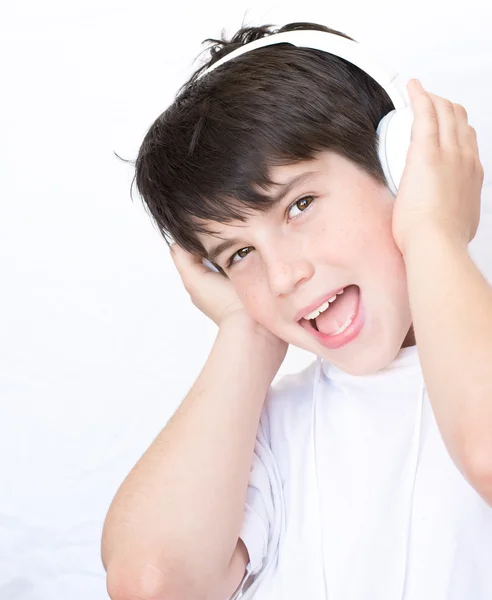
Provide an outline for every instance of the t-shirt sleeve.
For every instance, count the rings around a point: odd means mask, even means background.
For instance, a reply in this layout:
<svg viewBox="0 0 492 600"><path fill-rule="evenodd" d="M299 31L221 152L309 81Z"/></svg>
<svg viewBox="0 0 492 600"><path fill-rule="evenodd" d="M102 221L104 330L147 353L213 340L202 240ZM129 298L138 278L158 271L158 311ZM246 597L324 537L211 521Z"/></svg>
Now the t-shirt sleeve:
<svg viewBox="0 0 492 600"><path fill-rule="evenodd" d="M240 536L248 550L249 562L246 568L246 572L241 584L231 600L246 599L252 598L255 590L270 567L274 562L277 556L281 533L284 522L284 510L281 478L276 461L271 449L266 411L264 409L260 422L256 438L244 511L244 518Z"/></svg>

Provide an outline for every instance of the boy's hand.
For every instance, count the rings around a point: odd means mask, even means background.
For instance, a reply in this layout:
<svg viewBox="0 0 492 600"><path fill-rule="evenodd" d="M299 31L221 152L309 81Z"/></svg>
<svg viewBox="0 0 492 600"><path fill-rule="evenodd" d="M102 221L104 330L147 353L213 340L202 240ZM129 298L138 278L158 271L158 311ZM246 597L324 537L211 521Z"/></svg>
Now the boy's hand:
<svg viewBox="0 0 492 600"><path fill-rule="evenodd" d="M211 270L203 264L201 258L187 252L174 242L171 246L171 254L185 287L194 305L221 328L228 322L234 328L238 327L243 331L252 332L255 338L260 341L259 349L267 348L262 365L262 369L265 373L269 373L268 378L270 383L280 367L287 353L288 343L282 340L253 319L246 311L230 281L222 275Z"/></svg>
<svg viewBox="0 0 492 600"><path fill-rule="evenodd" d="M191 254L180 247L177 243L172 243L171 248L171 255L180 275L185 288L195 306L202 312L220 326L224 318L236 312L246 312L230 281L219 273L213 271L204 265L201 258Z"/></svg>
<svg viewBox="0 0 492 600"><path fill-rule="evenodd" d="M412 79L407 85L414 115L410 145L403 174L394 205L393 220L393 237L403 255L410 240L415 236L425 235L428 230L442 233L457 243L467 245L475 237L480 217L480 197L484 174L480 160L475 129L469 125L465 107L425 91L418 80Z"/></svg>

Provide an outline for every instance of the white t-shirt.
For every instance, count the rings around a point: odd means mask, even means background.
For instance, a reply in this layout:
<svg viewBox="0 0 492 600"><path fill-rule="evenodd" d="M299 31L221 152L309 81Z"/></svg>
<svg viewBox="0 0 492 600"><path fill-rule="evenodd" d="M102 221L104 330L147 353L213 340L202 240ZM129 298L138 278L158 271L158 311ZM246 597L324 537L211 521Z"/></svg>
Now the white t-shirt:
<svg viewBox="0 0 492 600"><path fill-rule="evenodd" d="M352 376L319 358L300 373L286 376L269 390L259 425L241 534L250 556L245 579L234 598L268 600L492 600L492 510L465 479L451 459L442 440L425 388L416 346L403 348L388 367L371 376Z"/></svg>

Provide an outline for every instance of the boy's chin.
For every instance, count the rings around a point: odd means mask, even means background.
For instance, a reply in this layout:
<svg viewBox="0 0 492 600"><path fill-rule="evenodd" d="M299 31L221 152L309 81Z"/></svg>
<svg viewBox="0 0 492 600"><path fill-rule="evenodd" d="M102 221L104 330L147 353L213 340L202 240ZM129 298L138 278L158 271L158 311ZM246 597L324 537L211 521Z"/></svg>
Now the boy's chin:
<svg viewBox="0 0 492 600"><path fill-rule="evenodd" d="M404 340L400 338L386 344L380 344L359 349L347 347L335 351L327 349L324 351L318 347L315 351L313 348L302 348L313 353L343 371L351 375L358 376L365 376L374 374L390 365L403 347L415 345L415 341L411 327Z"/></svg>
<svg viewBox="0 0 492 600"><path fill-rule="evenodd" d="M394 359L398 353L398 350L394 352L385 354L363 353L361 352L347 360L343 361L336 360L333 355L329 357L325 356L321 356L334 366L351 375L358 376L368 376L374 374L388 366Z"/></svg>

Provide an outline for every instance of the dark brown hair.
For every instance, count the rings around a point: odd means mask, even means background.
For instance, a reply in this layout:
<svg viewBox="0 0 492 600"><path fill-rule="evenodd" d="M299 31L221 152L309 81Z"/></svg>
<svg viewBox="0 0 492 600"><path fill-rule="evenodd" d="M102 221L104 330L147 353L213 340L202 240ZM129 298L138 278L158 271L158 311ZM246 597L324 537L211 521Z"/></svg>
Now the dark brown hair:
<svg viewBox="0 0 492 600"><path fill-rule="evenodd" d="M267 211L272 205L271 197L260 192L273 184L268 175L269 167L313 159L319 151L330 149L351 160L380 182L386 183L377 153L376 128L382 117L394 108L390 98L380 85L359 68L338 57L321 51L281 44L260 48L237 57L197 80L202 72L225 55L248 42L276 33L300 29L322 30L352 39L340 32L312 23L292 23L278 29L270 25L242 28L228 41L211 39L210 60L196 71L178 92L172 105L156 119L145 136L138 153L134 182L153 219L166 240L169 235L182 247L195 254L206 256L205 250L198 238L197 233L213 233L212 222L226 223L232 220L244 221L252 211Z"/></svg>

